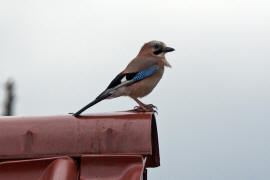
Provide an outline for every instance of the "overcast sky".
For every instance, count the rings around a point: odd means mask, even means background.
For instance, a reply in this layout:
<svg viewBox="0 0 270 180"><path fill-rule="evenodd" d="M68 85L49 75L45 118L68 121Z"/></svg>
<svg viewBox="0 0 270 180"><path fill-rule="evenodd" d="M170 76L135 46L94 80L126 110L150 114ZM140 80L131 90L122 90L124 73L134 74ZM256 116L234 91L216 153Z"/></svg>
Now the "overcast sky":
<svg viewBox="0 0 270 180"><path fill-rule="evenodd" d="M150 180L270 180L270 111L270 70L270 2L266 0L166 0L154 1L138 0L134 1L120 0L109 1L101 0L1 0L0 5L0 101L2 110L3 84L9 77L16 81L16 115L43 115L64 114L75 111L96 97L138 52L143 43L152 40L160 40L177 50L166 56L173 68L165 71L163 78L153 92L141 101L156 105L160 111L157 117L160 147L161 167L148 170ZM133 108L136 104L133 100L125 97L118 99L103 101L87 111L87 113L125 110Z"/></svg>

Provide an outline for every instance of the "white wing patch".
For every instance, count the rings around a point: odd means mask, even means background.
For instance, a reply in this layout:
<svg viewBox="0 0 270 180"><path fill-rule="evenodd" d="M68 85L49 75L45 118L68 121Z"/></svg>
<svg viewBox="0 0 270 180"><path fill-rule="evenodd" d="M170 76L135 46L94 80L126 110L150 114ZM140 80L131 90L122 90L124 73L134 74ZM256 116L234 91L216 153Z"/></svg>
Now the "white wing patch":
<svg viewBox="0 0 270 180"><path fill-rule="evenodd" d="M126 80L127 82L126 76L125 76L121 79L121 83L125 82Z"/></svg>

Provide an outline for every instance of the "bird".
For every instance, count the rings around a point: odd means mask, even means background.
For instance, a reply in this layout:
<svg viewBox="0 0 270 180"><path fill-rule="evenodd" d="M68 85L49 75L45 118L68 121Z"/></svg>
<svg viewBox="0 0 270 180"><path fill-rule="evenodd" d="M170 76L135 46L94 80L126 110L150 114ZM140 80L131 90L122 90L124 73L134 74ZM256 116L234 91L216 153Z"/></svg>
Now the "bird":
<svg viewBox="0 0 270 180"><path fill-rule="evenodd" d="M144 97L150 93L154 89L161 79L164 73L164 68L167 67L171 68L171 66L165 57L166 53L174 51L176 49L166 46L166 44L160 41L153 40L144 44L140 50L138 54L126 67L126 68L115 77L104 91L91 102L72 115L78 117L83 112L87 109L101 101L105 99L111 99L116 98L122 96L127 96L135 100L138 105L134 110L141 112L155 112L155 106L151 104L145 104L141 102L138 98Z"/></svg>

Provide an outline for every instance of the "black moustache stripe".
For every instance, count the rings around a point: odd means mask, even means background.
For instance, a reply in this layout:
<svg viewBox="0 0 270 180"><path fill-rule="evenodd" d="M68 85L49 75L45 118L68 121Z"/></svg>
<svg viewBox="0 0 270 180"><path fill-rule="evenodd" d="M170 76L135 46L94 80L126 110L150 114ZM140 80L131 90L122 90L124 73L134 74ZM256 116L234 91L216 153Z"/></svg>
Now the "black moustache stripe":
<svg viewBox="0 0 270 180"><path fill-rule="evenodd" d="M155 56L156 55L158 55L162 53L163 52L162 49L158 49L160 50L154 51Z"/></svg>

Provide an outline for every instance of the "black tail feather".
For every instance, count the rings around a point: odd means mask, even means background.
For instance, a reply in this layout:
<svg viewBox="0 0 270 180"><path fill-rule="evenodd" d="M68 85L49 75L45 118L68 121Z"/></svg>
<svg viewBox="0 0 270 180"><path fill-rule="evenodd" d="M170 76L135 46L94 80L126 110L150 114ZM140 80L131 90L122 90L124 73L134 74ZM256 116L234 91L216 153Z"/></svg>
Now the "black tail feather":
<svg viewBox="0 0 270 180"><path fill-rule="evenodd" d="M81 109L75 113L74 112L73 116L77 117L83 112L87 109L94 105L110 96L111 96L111 93L108 93L97 97L96 99L85 106Z"/></svg>

